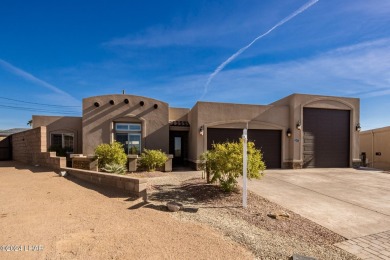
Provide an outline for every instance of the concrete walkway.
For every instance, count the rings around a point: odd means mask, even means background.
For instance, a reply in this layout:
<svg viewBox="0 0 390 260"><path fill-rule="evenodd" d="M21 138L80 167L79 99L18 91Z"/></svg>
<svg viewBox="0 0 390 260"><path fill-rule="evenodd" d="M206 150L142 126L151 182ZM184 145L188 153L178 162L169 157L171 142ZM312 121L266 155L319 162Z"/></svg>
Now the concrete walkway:
<svg viewBox="0 0 390 260"><path fill-rule="evenodd" d="M390 231L384 232L355 239L349 240L336 244L336 246L357 256L362 259L379 259L390 260Z"/></svg>
<svg viewBox="0 0 390 260"><path fill-rule="evenodd" d="M357 238L366 237L377 234L386 234L390 229L390 174L383 173L378 171L347 169L305 169L301 170L266 170L266 176L259 180L248 181L248 189L301 215L351 240L351 247L356 240L359 245ZM390 259L386 258L390 251L389 247L383 247L383 258L373 255L369 259ZM384 245L390 245L390 237L382 238ZM347 245L343 243L341 247L347 251Z"/></svg>

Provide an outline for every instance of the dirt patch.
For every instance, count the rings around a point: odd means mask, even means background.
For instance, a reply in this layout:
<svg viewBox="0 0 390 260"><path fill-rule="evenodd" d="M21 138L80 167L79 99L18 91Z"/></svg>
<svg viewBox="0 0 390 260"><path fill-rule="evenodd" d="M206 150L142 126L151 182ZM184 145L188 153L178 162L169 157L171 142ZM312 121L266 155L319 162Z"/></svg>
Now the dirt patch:
<svg viewBox="0 0 390 260"><path fill-rule="evenodd" d="M223 192L217 185L206 184L204 179L198 178L192 178L175 185L169 183L153 185L149 191L153 193L149 197L156 207L160 205L161 210L165 210L164 204L169 201L176 201L184 204L184 210L173 214L176 218L186 221L195 221L199 223L205 223L221 231L233 240L244 245L254 253L259 259L286 259L293 254L299 254L324 259L358 259L352 255L332 245L345 240L343 237L319 225L257 195L249 191L248 198L248 205L247 209L242 209L242 195L240 189L232 193ZM278 219L267 216L271 214L280 212L289 216Z"/></svg>
<svg viewBox="0 0 390 260"><path fill-rule="evenodd" d="M230 259L251 259L255 258L245 247L225 237L222 233L215 230L206 225L197 223L186 223L172 217L171 213L164 212L155 207L137 207L141 201L114 190L98 187L75 179L59 177L56 173L39 167L30 167L21 164L5 162L0 162L0 246L23 246L38 249L28 251L24 250L14 251L0 250L0 259Z"/></svg>

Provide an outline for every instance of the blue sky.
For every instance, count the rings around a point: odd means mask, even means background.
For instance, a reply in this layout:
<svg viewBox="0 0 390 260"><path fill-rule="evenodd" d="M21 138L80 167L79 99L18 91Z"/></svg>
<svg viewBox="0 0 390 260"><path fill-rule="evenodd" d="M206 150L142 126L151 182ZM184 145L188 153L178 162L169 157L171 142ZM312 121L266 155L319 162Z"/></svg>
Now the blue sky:
<svg viewBox="0 0 390 260"><path fill-rule="evenodd" d="M173 107L192 107L198 100L207 101L260 104L268 104L292 93L303 93L361 98L361 124L363 129L390 126L390 0L320 0L306 10L260 39L231 62L212 79L205 92L207 80L217 67L240 49L312 0L218 1L197 0L193 1L33 1L3 0L0 9L0 129L24 127L33 114L81 116L81 98L98 95L121 93L123 89L129 94L152 97L167 102Z"/></svg>

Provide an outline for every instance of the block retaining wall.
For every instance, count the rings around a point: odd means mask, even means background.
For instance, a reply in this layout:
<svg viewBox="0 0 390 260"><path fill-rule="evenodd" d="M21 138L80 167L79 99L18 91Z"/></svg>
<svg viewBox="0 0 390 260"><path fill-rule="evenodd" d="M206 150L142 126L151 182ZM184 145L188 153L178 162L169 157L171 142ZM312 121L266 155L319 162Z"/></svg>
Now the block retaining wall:
<svg viewBox="0 0 390 260"><path fill-rule="evenodd" d="M147 179L136 178L115 174L92 171L79 169L63 167L60 171L66 171L70 175L82 180L99 185L111 187L126 191L136 196L143 197L144 201L147 201Z"/></svg>
<svg viewBox="0 0 390 260"><path fill-rule="evenodd" d="M32 165L38 165L55 169L59 169L62 167L66 167L66 157L57 157L55 152L47 152L46 131L46 127L42 126L29 130L18 133L12 135L12 148L13 160L24 163Z"/></svg>

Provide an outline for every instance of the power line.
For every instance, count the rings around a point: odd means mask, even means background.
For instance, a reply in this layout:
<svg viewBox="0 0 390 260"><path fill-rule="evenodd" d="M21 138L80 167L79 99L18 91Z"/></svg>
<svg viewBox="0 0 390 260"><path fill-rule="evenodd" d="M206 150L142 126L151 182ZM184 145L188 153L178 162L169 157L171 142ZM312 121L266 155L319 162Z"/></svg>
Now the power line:
<svg viewBox="0 0 390 260"><path fill-rule="evenodd" d="M74 114L80 114L78 113L73 111L63 110L51 110L43 108L24 107L17 106L1 105L0 103L0 108L9 109L26 111L37 112L42 112L54 114L56 113L59 114L69 114L67 115Z"/></svg>
<svg viewBox="0 0 390 260"><path fill-rule="evenodd" d="M0 99L8 100L18 102L29 104L39 105L46 106L56 107L73 108L71 107L76 108L81 108L81 106L73 106L61 105L57 105L47 104L31 102L20 100L4 97L0 97Z"/></svg>

